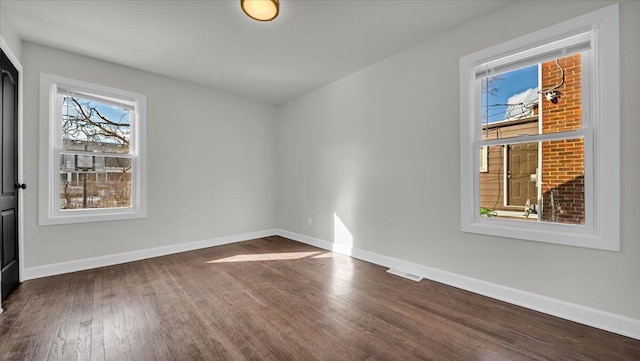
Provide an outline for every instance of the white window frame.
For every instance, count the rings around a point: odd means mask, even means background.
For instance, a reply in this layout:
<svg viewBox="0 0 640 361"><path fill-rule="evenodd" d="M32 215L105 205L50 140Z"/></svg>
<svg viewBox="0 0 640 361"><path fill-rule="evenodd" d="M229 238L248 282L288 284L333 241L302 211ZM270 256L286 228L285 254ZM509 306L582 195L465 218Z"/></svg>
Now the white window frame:
<svg viewBox="0 0 640 361"><path fill-rule="evenodd" d="M39 166L39 225L48 225L146 218L146 96L142 94L48 74L40 73L40 143ZM131 181L131 207L123 208L111 208L60 210L59 198L60 186L60 168L61 136L60 121L61 111L59 101L59 89L69 90L80 93L87 93L105 101L120 101L132 107L134 112L131 127L130 152L121 156L132 158Z"/></svg>
<svg viewBox="0 0 640 361"><path fill-rule="evenodd" d="M620 121L619 98L620 93L619 68L619 6L615 4L460 58L460 123L461 179L461 231L467 232L566 245L616 251L620 250L620 145ZM477 95L479 87L476 78L477 67L482 64L489 64L494 68L521 67L517 63L526 59L550 60L550 56L560 57L565 53L554 54L563 40L586 33L590 36L589 75L583 78L583 100L583 128L574 133L585 137L585 224L579 225L526 221L481 217L479 213L479 150L480 146L524 142L533 142L549 138L549 135L525 136L499 140L481 141L481 101ZM569 41L565 48L570 48L573 44Z"/></svg>

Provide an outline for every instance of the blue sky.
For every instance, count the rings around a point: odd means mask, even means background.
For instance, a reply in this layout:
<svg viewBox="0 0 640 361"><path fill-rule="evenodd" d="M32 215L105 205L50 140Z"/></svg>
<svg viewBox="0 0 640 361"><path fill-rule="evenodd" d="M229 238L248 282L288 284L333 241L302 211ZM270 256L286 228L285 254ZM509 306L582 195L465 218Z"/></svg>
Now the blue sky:
<svg viewBox="0 0 640 361"><path fill-rule="evenodd" d="M489 94L488 102L489 106L488 113L490 123L502 120L506 118L510 115L515 116L522 113L522 107L516 106L510 107L502 104L515 104L523 102L526 103L537 98L538 82L538 64L504 73L497 76L501 79L494 81L494 85L497 89L496 95ZM487 101L486 94L482 94L483 122L486 122L484 115L487 110Z"/></svg>
<svg viewBox="0 0 640 361"><path fill-rule="evenodd" d="M99 112L108 119L117 123L121 123L126 124L130 123L130 119L129 112L120 108L115 107L108 105L98 103L94 103L98 112Z"/></svg>
<svg viewBox="0 0 640 361"><path fill-rule="evenodd" d="M108 119L113 122L125 124L130 124L130 119L129 112L121 108L105 104L94 102L92 102L92 106L96 106L95 107L99 113Z"/></svg>

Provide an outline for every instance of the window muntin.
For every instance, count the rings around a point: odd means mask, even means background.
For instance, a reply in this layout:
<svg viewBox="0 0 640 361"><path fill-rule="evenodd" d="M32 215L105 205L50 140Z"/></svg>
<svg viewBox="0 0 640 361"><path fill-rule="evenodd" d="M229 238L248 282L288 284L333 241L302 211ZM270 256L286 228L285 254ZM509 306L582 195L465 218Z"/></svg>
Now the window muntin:
<svg viewBox="0 0 640 361"><path fill-rule="evenodd" d="M619 182L619 33L618 6L614 4L604 8L460 58L460 99L461 203L461 229L467 232L609 250L619 250L620 187ZM488 209L480 209L480 178L489 175L480 171L480 165L477 160L483 147L488 147L488 170L492 170L492 147L502 146L497 150L506 165L507 149L517 144L537 144L539 153L545 147L557 146L552 142L582 141L584 148L580 162L584 169L584 187L576 193L584 193L584 217L577 222L551 222L543 218L531 220L494 217ZM484 128L482 118L481 84L478 80L534 65L561 59L579 53L583 67L581 82L582 95L581 122L576 126L554 131L539 129L536 134L519 134L491 139L482 139ZM537 172L528 176L544 181L540 163ZM545 201L540 187L538 202Z"/></svg>
<svg viewBox="0 0 640 361"><path fill-rule="evenodd" d="M41 177L40 224L70 223L139 218L146 216L144 184L145 180L145 128L146 100L144 95L41 73L41 136L47 146L41 148Z"/></svg>

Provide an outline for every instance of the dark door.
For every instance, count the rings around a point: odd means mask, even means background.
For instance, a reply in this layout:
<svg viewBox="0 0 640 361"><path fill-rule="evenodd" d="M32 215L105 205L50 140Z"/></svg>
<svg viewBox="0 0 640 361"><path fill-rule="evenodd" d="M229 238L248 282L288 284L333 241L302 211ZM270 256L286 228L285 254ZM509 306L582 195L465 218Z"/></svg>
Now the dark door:
<svg viewBox="0 0 640 361"><path fill-rule="evenodd" d="M537 204L537 197L536 172L538 161L538 143L527 143L525 144L516 144L508 146L508 166L507 170L508 184L508 205L513 206L524 206L528 198L531 204Z"/></svg>
<svg viewBox="0 0 640 361"><path fill-rule="evenodd" d="M0 189L0 231L1 245L0 249L1 267L1 298L5 299L11 291L19 282L19 266L17 200L18 196L17 169L17 155L18 95L18 71L9 60L5 53L1 51L0 58L1 82L1 100L0 104L1 124L0 166L2 171Z"/></svg>

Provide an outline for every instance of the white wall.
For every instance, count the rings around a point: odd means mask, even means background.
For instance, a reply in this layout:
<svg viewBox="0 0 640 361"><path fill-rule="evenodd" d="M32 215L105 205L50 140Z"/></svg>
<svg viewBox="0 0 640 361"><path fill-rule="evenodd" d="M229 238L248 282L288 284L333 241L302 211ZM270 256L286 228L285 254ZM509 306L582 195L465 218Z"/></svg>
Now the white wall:
<svg viewBox="0 0 640 361"><path fill-rule="evenodd" d="M188 242L275 228L275 108L228 95L206 88L31 43L24 42L22 49L25 88L24 103L24 180L29 187L24 193L24 264L26 268ZM38 226L37 172L38 168L39 72L52 74L146 94L147 98L147 170L148 217L140 220L104 222L70 225Z"/></svg>
<svg viewBox="0 0 640 361"><path fill-rule="evenodd" d="M640 32L640 2L621 3L622 147L622 190L621 249L619 253L461 233L459 214L459 120L458 67L459 57L604 6L611 2L531 2L518 2L287 103L279 108L278 137L278 218L280 228L337 243L349 242L348 237L334 237L334 212L353 236L353 246L359 249L424 265L530 292L640 319L640 251L638 214L640 166L636 156L640 153L640 124L637 120L637 90L640 86L639 51L637 36ZM313 217L313 226L307 225L307 217Z"/></svg>
<svg viewBox="0 0 640 361"><path fill-rule="evenodd" d="M8 18L4 9L0 3L0 34L20 63L21 61L21 41L19 37L15 31L12 24Z"/></svg>

